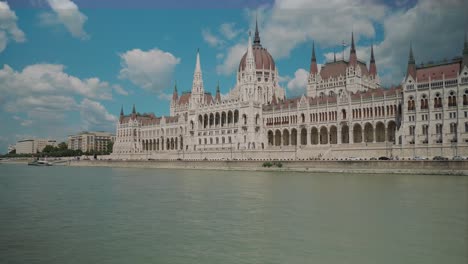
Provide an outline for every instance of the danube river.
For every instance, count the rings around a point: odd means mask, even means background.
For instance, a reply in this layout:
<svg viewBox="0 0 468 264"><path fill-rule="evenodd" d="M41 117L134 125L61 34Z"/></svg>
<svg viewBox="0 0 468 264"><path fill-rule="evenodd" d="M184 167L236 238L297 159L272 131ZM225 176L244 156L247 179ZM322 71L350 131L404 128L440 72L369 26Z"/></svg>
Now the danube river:
<svg viewBox="0 0 468 264"><path fill-rule="evenodd" d="M122 169L86 167L32 167L24 165L0 164L0 263L204 263L289 263L360 263L468 263L468 176L447 176L330 174L146 169Z"/></svg>

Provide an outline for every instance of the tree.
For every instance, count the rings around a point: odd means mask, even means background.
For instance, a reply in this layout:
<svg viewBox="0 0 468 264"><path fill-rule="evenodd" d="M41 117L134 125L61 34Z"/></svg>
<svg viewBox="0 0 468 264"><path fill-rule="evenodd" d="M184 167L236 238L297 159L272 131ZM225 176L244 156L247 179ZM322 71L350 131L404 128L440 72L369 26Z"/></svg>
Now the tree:
<svg viewBox="0 0 468 264"><path fill-rule="evenodd" d="M64 142L62 142L58 144L58 149L61 150L66 150L68 147L66 143Z"/></svg>
<svg viewBox="0 0 468 264"><path fill-rule="evenodd" d="M113 149L113 145L114 143L113 141L109 141L107 145L107 153L110 153L108 154L112 153Z"/></svg>
<svg viewBox="0 0 468 264"><path fill-rule="evenodd" d="M55 147L54 147L51 145L46 145L42 151L42 153L50 153L55 151Z"/></svg>

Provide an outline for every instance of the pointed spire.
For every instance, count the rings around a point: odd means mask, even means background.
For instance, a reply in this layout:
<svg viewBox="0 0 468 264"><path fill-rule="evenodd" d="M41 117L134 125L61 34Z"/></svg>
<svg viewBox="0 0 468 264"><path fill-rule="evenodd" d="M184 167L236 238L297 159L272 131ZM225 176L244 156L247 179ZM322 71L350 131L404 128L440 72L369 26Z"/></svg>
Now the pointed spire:
<svg viewBox="0 0 468 264"><path fill-rule="evenodd" d="M258 25L257 14L256 17L256 25L255 30L254 43L253 41L254 45L255 46L261 46L260 42L260 38L258 29Z"/></svg>
<svg viewBox="0 0 468 264"><path fill-rule="evenodd" d="M135 104L133 104L132 113L132 114L136 114L136 111Z"/></svg>
<svg viewBox="0 0 468 264"><path fill-rule="evenodd" d="M373 43L371 46L371 55L369 69L369 73L370 75L375 77L377 74L377 70L375 62L373 47Z"/></svg>
<svg viewBox="0 0 468 264"><path fill-rule="evenodd" d="M199 48L197 48L196 63L195 69L195 73L201 72L200 57L199 52Z"/></svg>
<svg viewBox="0 0 468 264"><path fill-rule="evenodd" d="M412 44L410 41L410 48L408 64L407 69L407 73L406 77L411 76L414 78L416 77L416 65L413 53Z"/></svg>
<svg viewBox="0 0 468 264"><path fill-rule="evenodd" d="M352 32L351 46L350 53L349 63L352 65L356 65L357 63L357 59L355 47L354 38L354 32Z"/></svg>
<svg viewBox="0 0 468 264"><path fill-rule="evenodd" d="M316 74L318 73L318 69L316 61L315 46L315 42L313 42L312 49L312 55L310 69L310 73L312 74Z"/></svg>
<svg viewBox="0 0 468 264"><path fill-rule="evenodd" d="M220 93L219 80L218 81L216 91L215 101L217 102L221 102L221 97Z"/></svg>
<svg viewBox="0 0 468 264"><path fill-rule="evenodd" d="M334 49L334 60L332 61L336 62L336 53Z"/></svg>
<svg viewBox="0 0 468 264"><path fill-rule="evenodd" d="M177 82L175 81L174 89L173 94L172 100L174 104L177 100L178 98Z"/></svg>
<svg viewBox="0 0 468 264"><path fill-rule="evenodd" d="M312 52L312 61L316 62L315 46L315 41L313 41Z"/></svg>
<svg viewBox="0 0 468 264"><path fill-rule="evenodd" d="M412 42L410 42L410 48L409 57L408 64L415 64L415 60L414 58L412 46Z"/></svg>
<svg viewBox="0 0 468 264"><path fill-rule="evenodd" d="M251 32L249 32L248 45L248 47L246 57L246 64L245 69L248 70L255 70L255 61L252 47L251 42Z"/></svg>
<svg viewBox="0 0 468 264"><path fill-rule="evenodd" d="M120 116L124 116L123 108L123 104L121 107Z"/></svg>

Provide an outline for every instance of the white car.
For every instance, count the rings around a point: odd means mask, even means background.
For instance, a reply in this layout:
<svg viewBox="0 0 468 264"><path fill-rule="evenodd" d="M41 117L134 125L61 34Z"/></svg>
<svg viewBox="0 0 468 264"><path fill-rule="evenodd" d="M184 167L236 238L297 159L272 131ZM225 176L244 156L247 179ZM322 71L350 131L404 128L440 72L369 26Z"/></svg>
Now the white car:
<svg viewBox="0 0 468 264"><path fill-rule="evenodd" d="M418 161L422 160L426 160L428 159L423 157L417 156L416 156L412 159L415 160L420 160Z"/></svg>
<svg viewBox="0 0 468 264"><path fill-rule="evenodd" d="M454 160L458 161L461 160L466 160L461 156L457 156L459 155L455 156L451 159Z"/></svg>

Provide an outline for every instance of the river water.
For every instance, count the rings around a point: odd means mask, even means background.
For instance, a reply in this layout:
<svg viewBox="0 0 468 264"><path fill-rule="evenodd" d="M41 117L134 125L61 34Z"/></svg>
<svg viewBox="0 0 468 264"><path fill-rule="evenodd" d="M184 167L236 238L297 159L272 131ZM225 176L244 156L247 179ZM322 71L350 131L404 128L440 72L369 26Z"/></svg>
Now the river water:
<svg viewBox="0 0 468 264"><path fill-rule="evenodd" d="M0 263L247 263L438 263L468 263L468 177L452 176L328 174L184 170L60 167L35 167L20 165L0 164Z"/></svg>

